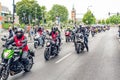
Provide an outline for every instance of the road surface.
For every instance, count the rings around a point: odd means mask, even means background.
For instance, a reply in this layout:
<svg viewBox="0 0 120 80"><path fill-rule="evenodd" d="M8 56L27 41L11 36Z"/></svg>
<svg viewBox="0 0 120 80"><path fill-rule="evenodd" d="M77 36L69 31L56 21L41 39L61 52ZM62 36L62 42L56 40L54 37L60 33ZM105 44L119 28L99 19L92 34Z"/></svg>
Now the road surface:
<svg viewBox="0 0 120 80"><path fill-rule="evenodd" d="M84 51L84 53L77 54L75 51L73 43L65 43L63 40L63 44L61 50L61 51L58 57L53 58L49 61L45 61L44 56L44 48L40 48L36 50L36 55L34 59L34 63L35 63L30 73L21 73L11 77L10 76L8 80L120 80L120 44L117 38L116 39L117 28L113 28L109 31L103 32L102 33L98 33L94 38L90 37L89 40L89 45L90 49L89 52ZM31 42L31 46L29 47L33 47Z"/></svg>

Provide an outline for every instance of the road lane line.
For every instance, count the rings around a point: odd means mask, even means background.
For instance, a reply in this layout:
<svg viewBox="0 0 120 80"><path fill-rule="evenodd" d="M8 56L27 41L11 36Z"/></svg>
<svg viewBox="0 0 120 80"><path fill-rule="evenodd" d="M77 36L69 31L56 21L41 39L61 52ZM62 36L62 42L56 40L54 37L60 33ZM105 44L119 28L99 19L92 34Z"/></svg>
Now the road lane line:
<svg viewBox="0 0 120 80"><path fill-rule="evenodd" d="M70 53L68 54L62 58L57 61L56 63L55 61L56 64L62 61L71 55L73 53Z"/></svg>

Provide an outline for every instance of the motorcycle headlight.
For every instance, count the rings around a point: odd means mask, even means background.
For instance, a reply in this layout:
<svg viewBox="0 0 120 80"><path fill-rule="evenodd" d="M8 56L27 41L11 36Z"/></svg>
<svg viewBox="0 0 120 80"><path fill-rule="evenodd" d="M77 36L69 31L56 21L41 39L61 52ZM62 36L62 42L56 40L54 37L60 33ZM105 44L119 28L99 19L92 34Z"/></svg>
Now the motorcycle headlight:
<svg viewBox="0 0 120 80"><path fill-rule="evenodd" d="M10 53L6 52L4 54L4 58L7 58L9 54Z"/></svg>
<svg viewBox="0 0 120 80"><path fill-rule="evenodd" d="M49 46L50 44L50 42L48 42L47 41L46 46Z"/></svg>

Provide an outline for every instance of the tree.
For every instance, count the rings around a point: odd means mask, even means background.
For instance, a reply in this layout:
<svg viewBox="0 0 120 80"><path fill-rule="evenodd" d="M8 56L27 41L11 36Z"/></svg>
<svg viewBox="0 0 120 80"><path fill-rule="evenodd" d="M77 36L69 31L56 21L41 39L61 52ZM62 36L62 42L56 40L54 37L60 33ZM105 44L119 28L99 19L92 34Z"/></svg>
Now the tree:
<svg viewBox="0 0 120 80"><path fill-rule="evenodd" d="M108 19L106 19L106 24L110 24L110 20Z"/></svg>
<svg viewBox="0 0 120 80"><path fill-rule="evenodd" d="M104 19L103 19L101 23L104 24L106 23Z"/></svg>
<svg viewBox="0 0 120 80"><path fill-rule="evenodd" d="M37 18L42 15L41 8L37 2L36 0L23 0L18 2L17 1L16 8L16 12L19 17L20 23L24 23L28 24L29 20L28 21L29 17L31 22L34 18L35 19L36 16Z"/></svg>
<svg viewBox="0 0 120 80"><path fill-rule="evenodd" d="M95 24L96 20L95 16L93 14L89 9L86 14L85 12L83 19L81 20L86 24L88 25Z"/></svg>
<svg viewBox="0 0 120 80"><path fill-rule="evenodd" d="M101 24L102 23L100 19L98 22L98 24Z"/></svg>
<svg viewBox="0 0 120 80"><path fill-rule="evenodd" d="M57 16L61 17L60 18L60 20L61 22L69 20L68 19L68 11L66 7L62 5L54 4L56 5L53 5L52 9L48 12L50 19L54 21Z"/></svg>
<svg viewBox="0 0 120 80"><path fill-rule="evenodd" d="M110 17L106 20L110 22L108 23L115 24L119 24L120 22L120 15L114 15Z"/></svg>

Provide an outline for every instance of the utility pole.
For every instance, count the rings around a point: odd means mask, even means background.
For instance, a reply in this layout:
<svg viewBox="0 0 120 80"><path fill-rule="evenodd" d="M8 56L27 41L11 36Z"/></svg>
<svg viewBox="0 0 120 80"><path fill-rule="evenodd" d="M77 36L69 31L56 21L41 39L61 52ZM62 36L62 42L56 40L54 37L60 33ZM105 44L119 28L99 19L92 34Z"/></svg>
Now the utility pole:
<svg viewBox="0 0 120 80"><path fill-rule="evenodd" d="M35 25L37 25L37 6L35 9Z"/></svg>
<svg viewBox="0 0 120 80"><path fill-rule="evenodd" d="M14 5L15 1L16 0L13 0L13 26L14 24L14 19L15 7L15 3Z"/></svg>

